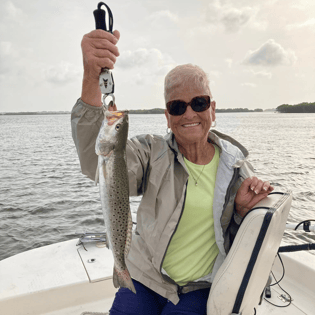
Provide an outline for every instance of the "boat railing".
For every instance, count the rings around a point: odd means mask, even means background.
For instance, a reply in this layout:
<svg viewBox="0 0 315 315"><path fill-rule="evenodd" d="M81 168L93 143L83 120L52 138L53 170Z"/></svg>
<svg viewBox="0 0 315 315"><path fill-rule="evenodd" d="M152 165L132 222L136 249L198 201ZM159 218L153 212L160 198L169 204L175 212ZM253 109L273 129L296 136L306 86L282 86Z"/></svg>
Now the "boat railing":
<svg viewBox="0 0 315 315"><path fill-rule="evenodd" d="M303 221L298 224L287 223L286 225L286 229L289 230L299 231L303 230L303 231L308 233L313 232L315 232L315 225L311 225L311 221L315 221L315 220L307 220ZM293 252L307 250L315 250L315 243L307 243L307 244L283 246L279 247L278 253L285 252Z"/></svg>
<svg viewBox="0 0 315 315"><path fill-rule="evenodd" d="M78 238L79 236L79 240L76 246L82 245L85 249L84 245L85 243L96 242L100 242L105 243L108 248L106 240L106 232L76 232L74 233ZM286 230L292 230L299 231L303 230L305 232L315 232L315 224L311 225L311 221L315 221L315 220L306 220L297 224L287 223L286 226ZM279 247L278 252L290 252L306 250L315 250L315 243L306 243L308 244L283 246Z"/></svg>
<svg viewBox="0 0 315 315"><path fill-rule="evenodd" d="M295 230L304 230L306 232L315 232L315 225L311 225L311 221L315 221L315 220L305 220L296 225L297 224L287 223L286 225L286 229Z"/></svg>

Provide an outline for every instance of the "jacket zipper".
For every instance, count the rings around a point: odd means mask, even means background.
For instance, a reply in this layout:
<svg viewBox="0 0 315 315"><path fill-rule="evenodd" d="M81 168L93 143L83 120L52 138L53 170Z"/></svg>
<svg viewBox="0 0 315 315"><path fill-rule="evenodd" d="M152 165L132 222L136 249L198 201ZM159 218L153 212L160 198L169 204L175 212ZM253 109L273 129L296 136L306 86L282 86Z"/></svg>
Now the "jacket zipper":
<svg viewBox="0 0 315 315"><path fill-rule="evenodd" d="M223 208L222 214L223 214L226 208L226 206L230 198L231 192L231 188L234 186L238 179L239 175L239 168L235 168L234 171L232 178L227 189L227 192L225 198L225 202Z"/></svg>
<svg viewBox="0 0 315 315"><path fill-rule="evenodd" d="M222 221L221 223L222 217L226 209L228 201L230 200L231 194L231 190L233 186L234 186L237 181L239 176L239 172L240 170L239 168L235 168L234 171L232 178L227 189L227 192L225 197L225 201L222 212L220 220L220 223L222 232L223 232L222 225ZM225 247L225 239L223 236L223 242L224 240L223 247L225 254L227 254ZM232 215L233 217L234 215L234 209Z"/></svg>

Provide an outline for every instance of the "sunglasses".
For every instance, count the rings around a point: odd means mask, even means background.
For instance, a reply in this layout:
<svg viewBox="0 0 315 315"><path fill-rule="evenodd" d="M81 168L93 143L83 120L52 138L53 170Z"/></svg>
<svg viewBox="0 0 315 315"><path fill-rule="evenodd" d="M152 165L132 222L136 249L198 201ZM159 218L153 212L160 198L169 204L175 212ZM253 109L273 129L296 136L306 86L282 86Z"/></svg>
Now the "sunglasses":
<svg viewBox="0 0 315 315"><path fill-rule="evenodd" d="M192 109L196 112L202 112L208 109L210 106L212 100L210 96L204 95L206 96L197 96L195 97L188 103L182 100L175 100L171 101L166 104L167 110L170 115L177 116L181 115L185 113L188 105L190 105Z"/></svg>

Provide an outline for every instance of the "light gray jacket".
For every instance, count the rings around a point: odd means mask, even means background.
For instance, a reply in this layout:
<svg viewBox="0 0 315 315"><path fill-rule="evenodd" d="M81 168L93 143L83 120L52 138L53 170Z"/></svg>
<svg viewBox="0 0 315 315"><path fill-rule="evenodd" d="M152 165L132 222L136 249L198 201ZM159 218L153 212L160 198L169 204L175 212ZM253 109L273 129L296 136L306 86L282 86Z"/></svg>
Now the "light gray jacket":
<svg viewBox="0 0 315 315"><path fill-rule="evenodd" d="M128 258L127 265L132 277L174 303L177 304L179 300L178 293L209 287L216 273L230 248L231 244L238 229L241 219L234 211L234 201L236 193L242 181L246 178L253 175L253 169L246 159L248 152L244 147L232 138L212 129L209 133L209 142L215 143L220 148L220 158L217 173L213 204L213 212L216 242L219 248L219 252L211 274L203 278L188 284L184 287L180 287L166 275L162 267L166 251L179 222L184 207L188 177L188 171L184 162L183 156L179 151L176 141L172 133L164 137L152 135L141 135L128 140L127 147L127 159L130 195L143 195L137 213L137 225ZM72 133L81 164L82 173L94 180L97 162L97 156L95 152L95 142L103 117L102 109L84 103L79 99L73 108L71 117Z"/></svg>

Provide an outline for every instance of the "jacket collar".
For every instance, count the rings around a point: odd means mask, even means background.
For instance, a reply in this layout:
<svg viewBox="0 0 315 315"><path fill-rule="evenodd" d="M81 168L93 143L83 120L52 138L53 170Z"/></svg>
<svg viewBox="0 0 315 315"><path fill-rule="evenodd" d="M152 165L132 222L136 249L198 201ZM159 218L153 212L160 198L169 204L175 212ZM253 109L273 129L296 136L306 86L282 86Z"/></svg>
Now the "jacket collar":
<svg viewBox="0 0 315 315"><path fill-rule="evenodd" d="M228 164L231 168L235 164L246 159L249 154L246 148L233 138L227 135L216 130L210 130L208 137L208 141L214 143L219 147L221 155L224 159L226 164ZM164 137L169 146L174 152L176 156L180 153L174 134L171 132Z"/></svg>

